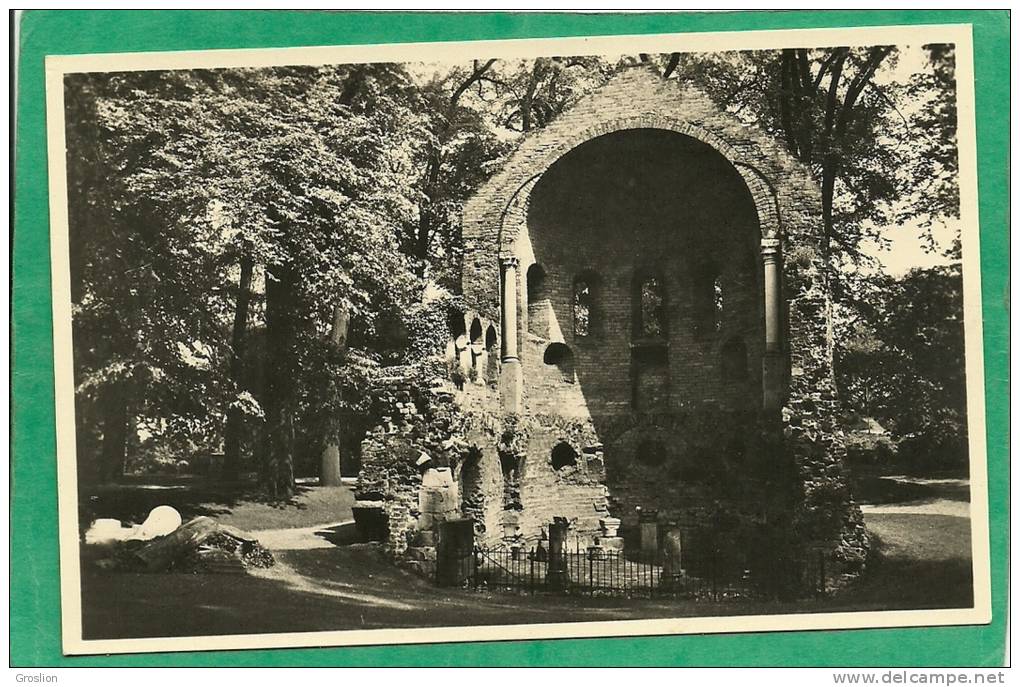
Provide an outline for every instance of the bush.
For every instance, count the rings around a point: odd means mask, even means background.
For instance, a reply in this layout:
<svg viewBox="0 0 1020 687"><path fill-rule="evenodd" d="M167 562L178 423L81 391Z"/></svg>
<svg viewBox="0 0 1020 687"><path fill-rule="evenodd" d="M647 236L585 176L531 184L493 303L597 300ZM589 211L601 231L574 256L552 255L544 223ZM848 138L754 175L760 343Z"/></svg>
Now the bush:
<svg viewBox="0 0 1020 687"><path fill-rule="evenodd" d="M968 465L968 444L966 435L943 436L918 434L902 438L897 446L897 454L902 467L909 472L919 474L928 474L935 471L966 469Z"/></svg>

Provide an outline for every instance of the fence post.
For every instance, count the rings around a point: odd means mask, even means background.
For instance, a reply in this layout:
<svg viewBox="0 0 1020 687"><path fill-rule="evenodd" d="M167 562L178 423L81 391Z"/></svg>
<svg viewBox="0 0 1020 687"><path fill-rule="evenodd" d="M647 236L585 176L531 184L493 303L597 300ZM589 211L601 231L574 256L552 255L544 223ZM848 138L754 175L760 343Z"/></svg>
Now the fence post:
<svg viewBox="0 0 1020 687"><path fill-rule="evenodd" d="M478 567L479 563L479 558L478 547L474 547L472 551L471 570L471 583L474 589L477 590L479 585Z"/></svg>
<svg viewBox="0 0 1020 687"><path fill-rule="evenodd" d="M533 546L529 557L530 562L529 567L529 588L532 595L534 595L535 591L535 549Z"/></svg>
<svg viewBox="0 0 1020 687"><path fill-rule="evenodd" d="M549 528L549 553L546 580L549 585L556 589L564 589L568 586L569 576L569 569L568 564L569 552L566 537L569 525L566 518L556 516Z"/></svg>

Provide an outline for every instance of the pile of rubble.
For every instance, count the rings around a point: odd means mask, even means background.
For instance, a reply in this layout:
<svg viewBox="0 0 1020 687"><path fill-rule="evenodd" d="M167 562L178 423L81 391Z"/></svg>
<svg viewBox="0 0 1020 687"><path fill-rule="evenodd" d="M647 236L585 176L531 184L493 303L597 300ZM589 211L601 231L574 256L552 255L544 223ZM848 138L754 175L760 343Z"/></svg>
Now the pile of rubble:
<svg viewBox="0 0 1020 687"><path fill-rule="evenodd" d="M153 510L142 526L124 527L118 520L106 519L96 520L84 536L84 557L99 569L141 572L175 572L243 574L250 568L267 568L276 564L272 554L254 538L241 530L218 523L212 518L201 516L183 523L180 514L170 506L161 506Z"/></svg>

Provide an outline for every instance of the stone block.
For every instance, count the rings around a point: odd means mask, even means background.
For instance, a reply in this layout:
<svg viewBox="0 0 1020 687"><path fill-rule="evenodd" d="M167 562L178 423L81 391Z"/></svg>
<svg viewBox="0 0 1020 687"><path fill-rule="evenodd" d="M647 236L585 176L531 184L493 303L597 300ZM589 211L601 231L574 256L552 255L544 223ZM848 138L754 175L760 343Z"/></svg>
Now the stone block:
<svg viewBox="0 0 1020 687"><path fill-rule="evenodd" d="M606 551L622 552L624 549L624 538L617 536L612 537L603 537L598 540L600 544Z"/></svg>
<svg viewBox="0 0 1020 687"><path fill-rule="evenodd" d="M459 508L459 496L455 485L440 487L422 487L419 492L418 506L418 510L423 513L445 513L451 511L457 511Z"/></svg>

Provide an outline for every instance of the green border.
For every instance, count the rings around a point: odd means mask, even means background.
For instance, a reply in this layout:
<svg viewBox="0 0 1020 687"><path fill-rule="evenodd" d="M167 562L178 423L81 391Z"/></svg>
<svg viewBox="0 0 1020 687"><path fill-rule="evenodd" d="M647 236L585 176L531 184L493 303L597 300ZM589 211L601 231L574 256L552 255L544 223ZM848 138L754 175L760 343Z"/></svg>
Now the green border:
<svg viewBox="0 0 1020 687"><path fill-rule="evenodd" d="M634 15L372 13L270 11L55 11L27 11L20 25L13 260L11 539L10 665L60 667L86 666L595 665L719 665L998 666L1003 662L1007 595L1009 350L1008 273L1009 11L843 11L644 14ZM589 35L919 24L972 23L974 36L991 539L994 620L989 626L573 640L347 648L331 648L75 657L61 655L48 212L44 94L44 55L59 54L436 41Z"/></svg>

